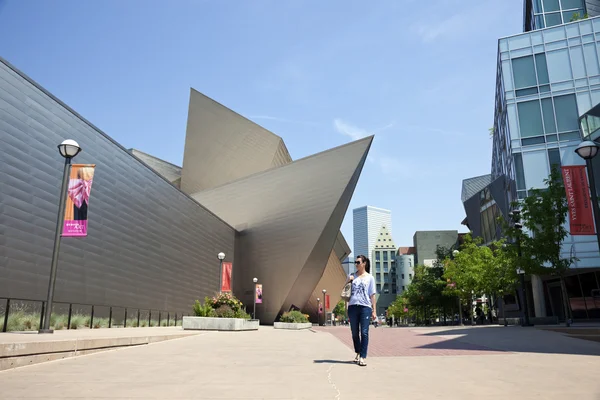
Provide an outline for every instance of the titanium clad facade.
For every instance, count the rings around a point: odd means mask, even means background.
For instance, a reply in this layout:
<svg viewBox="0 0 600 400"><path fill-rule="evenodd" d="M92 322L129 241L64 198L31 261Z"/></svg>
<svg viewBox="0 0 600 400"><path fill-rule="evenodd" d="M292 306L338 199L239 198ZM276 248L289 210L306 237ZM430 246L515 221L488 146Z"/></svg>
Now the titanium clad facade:
<svg viewBox="0 0 600 400"><path fill-rule="evenodd" d="M290 163L292 160L281 138L195 90L191 89L182 174L181 188L185 193L192 194L228 183L252 174Z"/></svg>
<svg viewBox="0 0 600 400"><path fill-rule="evenodd" d="M83 150L73 162L97 164L90 201L88 237L82 238L62 238L54 301L160 310L180 313L190 313L193 300L214 294L219 279L217 253L221 251L227 254L226 261L233 261L235 234L234 229L165 180L125 149L38 86L0 58L0 296L41 300L46 298L64 159L58 153L56 145L68 138L76 140Z"/></svg>
<svg viewBox="0 0 600 400"><path fill-rule="evenodd" d="M236 243L236 264L234 282L234 291L246 305L252 301L252 280L255 276L263 285L264 296L262 305L256 309L260 320L272 321L282 312L289 310L292 305L302 308L310 299L323 275L338 236L339 230L372 141L369 137L280 167L262 172L214 189L197 193L192 196L235 228L239 233ZM340 281L326 290L331 293L341 291L345 277L340 271Z"/></svg>

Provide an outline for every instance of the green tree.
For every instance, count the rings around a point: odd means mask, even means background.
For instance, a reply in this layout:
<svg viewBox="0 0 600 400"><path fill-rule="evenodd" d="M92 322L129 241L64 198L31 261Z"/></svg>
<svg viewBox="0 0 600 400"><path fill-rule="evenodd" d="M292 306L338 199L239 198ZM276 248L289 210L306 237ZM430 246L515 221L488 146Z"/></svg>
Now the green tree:
<svg viewBox="0 0 600 400"><path fill-rule="evenodd" d="M571 265L576 258L571 256L565 257L561 254L561 246L568 233L565 227L568 209L563 180L558 168L554 167L549 177L544 181L547 187L543 189L530 189L528 197L515 206L521 209L523 227L528 233L524 233L513 225L507 229L506 234L515 242L520 241L521 255L518 259L518 266L528 274L541 275L550 275L559 277L561 285L565 318L570 319L568 300L564 279L565 274L569 269Z"/></svg>
<svg viewBox="0 0 600 400"><path fill-rule="evenodd" d="M345 316L346 314L346 309L345 302L344 300L340 300L335 307L333 311L333 313L337 316Z"/></svg>

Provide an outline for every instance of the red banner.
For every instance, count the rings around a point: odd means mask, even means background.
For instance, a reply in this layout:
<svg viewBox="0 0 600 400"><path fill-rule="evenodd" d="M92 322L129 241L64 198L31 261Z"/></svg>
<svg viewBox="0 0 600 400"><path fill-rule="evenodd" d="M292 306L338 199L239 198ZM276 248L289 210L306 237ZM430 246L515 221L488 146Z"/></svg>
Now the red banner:
<svg viewBox="0 0 600 400"><path fill-rule="evenodd" d="M595 234L594 222L588 182L585 166L563 166L562 171L569 211L570 231L570 235L591 235Z"/></svg>
<svg viewBox="0 0 600 400"><path fill-rule="evenodd" d="M330 296L331 295L327 294L325 296L325 310L330 309Z"/></svg>
<svg viewBox="0 0 600 400"><path fill-rule="evenodd" d="M224 292L230 292L232 291L231 287L232 271L232 263L230 262L223 262L222 267L222 284L221 291Z"/></svg>

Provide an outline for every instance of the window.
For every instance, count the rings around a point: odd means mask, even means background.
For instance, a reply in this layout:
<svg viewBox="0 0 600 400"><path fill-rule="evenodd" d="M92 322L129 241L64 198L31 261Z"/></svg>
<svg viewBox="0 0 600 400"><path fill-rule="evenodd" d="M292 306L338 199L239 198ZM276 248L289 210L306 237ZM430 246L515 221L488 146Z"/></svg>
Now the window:
<svg viewBox="0 0 600 400"><path fill-rule="evenodd" d="M560 153L558 149L548 149L548 156L550 167L551 169L556 166L558 168L560 168L561 164L561 160Z"/></svg>
<svg viewBox="0 0 600 400"><path fill-rule="evenodd" d="M546 134L552 133L556 133L556 125L554 119L554 110L551 98L541 99L543 119Z"/></svg>
<svg viewBox="0 0 600 400"><path fill-rule="evenodd" d="M586 77L583 49L581 46L570 47L570 52L572 61L573 77L577 79Z"/></svg>
<svg viewBox="0 0 600 400"><path fill-rule="evenodd" d="M544 12L557 11L559 11L560 7L559 4L559 0L543 0L543 2Z"/></svg>
<svg viewBox="0 0 600 400"><path fill-rule="evenodd" d="M537 86L536 73L535 69L533 56L528 56L512 59L512 67L515 86L516 89L520 89L535 86Z"/></svg>
<svg viewBox="0 0 600 400"><path fill-rule="evenodd" d="M549 83L549 79L548 74L546 58L545 53L535 54L535 60L536 64L538 81L540 85Z"/></svg>
<svg viewBox="0 0 600 400"><path fill-rule="evenodd" d="M575 131L579 129L577 105L575 95L570 95L554 97L554 101L556 116L558 132L569 131Z"/></svg>
<svg viewBox="0 0 600 400"><path fill-rule="evenodd" d="M547 151L541 150L540 151L526 152L522 153L526 187L527 189L536 188L545 188L544 180L548 178L549 172Z"/></svg>
<svg viewBox="0 0 600 400"><path fill-rule="evenodd" d="M388 261L388 253L389 252L385 251L383 253L383 261Z"/></svg>
<svg viewBox="0 0 600 400"><path fill-rule="evenodd" d="M388 263L386 262L385 261L383 265L384 269L384 272L388 272Z"/></svg>
<svg viewBox="0 0 600 400"><path fill-rule="evenodd" d="M412 280L412 274L409 274L409 280Z"/></svg>
<svg viewBox="0 0 600 400"><path fill-rule="evenodd" d="M402 286L402 290L404 291L405 290L405 286Z"/></svg>
<svg viewBox="0 0 600 400"><path fill-rule="evenodd" d="M376 263L376 271L380 271L381 267L380 263L378 260Z"/></svg>
<svg viewBox="0 0 600 400"><path fill-rule="evenodd" d="M381 291L381 286L382 285L378 284L376 286L376 290L379 294Z"/></svg>
<svg viewBox="0 0 600 400"><path fill-rule="evenodd" d="M390 259L393 260L394 260L395 253L394 251L390 251Z"/></svg>
<svg viewBox="0 0 600 400"><path fill-rule="evenodd" d="M381 281L381 275L380 273L376 273L376 281L379 281L377 282Z"/></svg>
<svg viewBox="0 0 600 400"><path fill-rule="evenodd" d="M402 274L402 278L404 281L405 277L405 274Z"/></svg>
<svg viewBox="0 0 600 400"><path fill-rule="evenodd" d="M600 74L600 68L599 70L598 60L595 47L595 44L591 43L591 44L584 45L584 53L585 63L588 75L596 75Z"/></svg>
<svg viewBox="0 0 600 400"><path fill-rule="evenodd" d="M561 14L558 11L557 13L545 14L546 27L550 27L562 24Z"/></svg>
<svg viewBox="0 0 600 400"><path fill-rule="evenodd" d="M562 6L563 11L564 9L583 8L584 6L584 0L561 0Z"/></svg>
<svg viewBox="0 0 600 400"><path fill-rule="evenodd" d="M380 252L378 251L376 251L375 254L376 261L379 261L380 259Z"/></svg>
<svg viewBox="0 0 600 400"><path fill-rule="evenodd" d="M533 101L522 102L517 104L521 138L544 135L543 129L540 105L538 99Z"/></svg>

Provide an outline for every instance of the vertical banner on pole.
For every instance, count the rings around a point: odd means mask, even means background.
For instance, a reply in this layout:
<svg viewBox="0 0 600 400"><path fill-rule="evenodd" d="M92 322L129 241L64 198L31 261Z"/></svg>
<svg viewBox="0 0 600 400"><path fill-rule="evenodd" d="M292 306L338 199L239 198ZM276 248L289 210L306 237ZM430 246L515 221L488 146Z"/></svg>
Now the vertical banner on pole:
<svg viewBox="0 0 600 400"><path fill-rule="evenodd" d="M231 292L232 290L231 286L232 274L232 263L230 262L223 262L222 265L222 283L221 292Z"/></svg>
<svg viewBox="0 0 600 400"><path fill-rule="evenodd" d="M62 236L67 237L82 237L87 236L88 220L88 206L95 169L95 165L91 164L72 164L68 188L68 195L66 201Z"/></svg>
<svg viewBox="0 0 600 400"><path fill-rule="evenodd" d="M325 310L330 309L330 296L331 295L327 294L325 296Z"/></svg>
<svg viewBox="0 0 600 400"><path fill-rule="evenodd" d="M262 302L262 284L256 284L255 287L255 300L256 304L261 304Z"/></svg>
<svg viewBox="0 0 600 400"><path fill-rule="evenodd" d="M595 234L594 220L590 198L589 186L585 166L563 166L562 171L569 211L570 235L591 235Z"/></svg>

